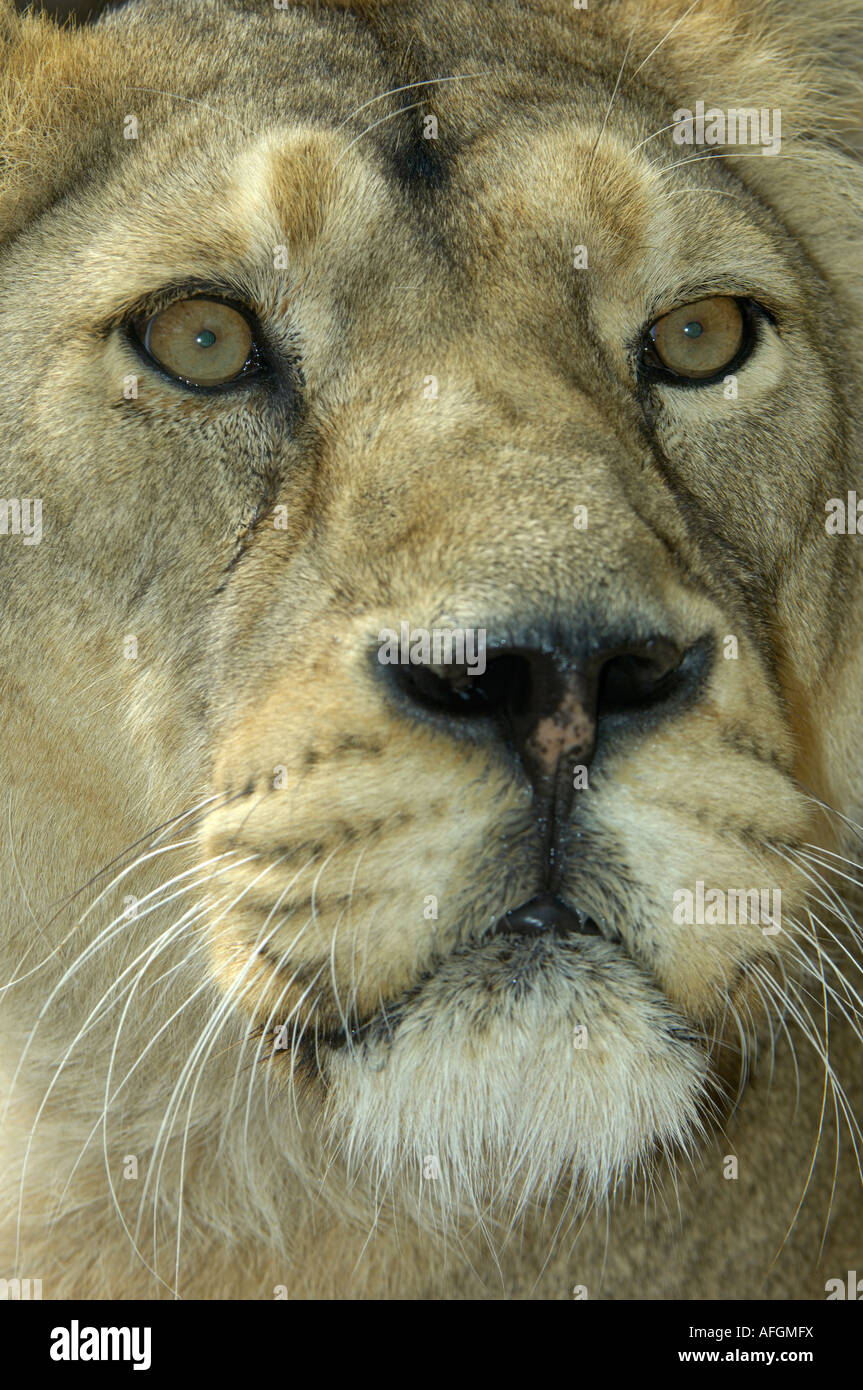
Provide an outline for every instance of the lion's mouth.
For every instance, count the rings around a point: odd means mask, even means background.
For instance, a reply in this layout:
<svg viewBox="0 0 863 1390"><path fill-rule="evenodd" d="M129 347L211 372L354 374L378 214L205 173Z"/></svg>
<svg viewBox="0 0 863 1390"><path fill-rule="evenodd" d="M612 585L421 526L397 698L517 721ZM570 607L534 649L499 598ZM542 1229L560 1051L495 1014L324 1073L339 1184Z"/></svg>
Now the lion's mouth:
<svg viewBox="0 0 863 1390"><path fill-rule="evenodd" d="M601 925L584 910L548 893L542 893L501 915L493 927L481 937L451 953L435 968L428 971L405 993L367 1017L341 1026L316 1031L312 1040L314 1047L336 1049L392 1041L402 1020L432 977L459 960L476 967L484 957L488 960L490 975L503 966L508 988L517 989L531 983L545 970L554 969L561 959L561 953L579 949L582 940L591 939L610 947L618 947L622 938L606 924Z"/></svg>
<svg viewBox="0 0 863 1390"><path fill-rule="evenodd" d="M608 939L613 939L608 931L604 932L593 918L581 908L567 903L549 893L543 893L508 911L500 917L492 930L492 935L526 935L539 936L546 932L557 936L604 936Z"/></svg>

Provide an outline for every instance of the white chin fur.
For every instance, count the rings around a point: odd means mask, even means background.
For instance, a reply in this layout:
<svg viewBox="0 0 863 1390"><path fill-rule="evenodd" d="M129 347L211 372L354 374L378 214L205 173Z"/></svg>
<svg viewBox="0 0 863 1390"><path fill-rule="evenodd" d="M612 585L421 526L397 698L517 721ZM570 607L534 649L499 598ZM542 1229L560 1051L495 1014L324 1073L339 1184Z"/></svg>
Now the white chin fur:
<svg viewBox="0 0 863 1390"><path fill-rule="evenodd" d="M631 961L610 944L593 938L519 945L497 937L480 948L450 957L395 1014L391 1037L375 1032L361 1045L332 1052L325 1122L329 1142L360 1186L370 1185L378 1204L392 1198L430 1225L450 1224L462 1211L513 1219L527 1204L548 1198L561 1183L579 1203L604 1199L627 1174L647 1162L657 1144L684 1150L701 1126L698 1111L705 1094L706 1062L703 1048L687 1034L687 1026Z"/></svg>

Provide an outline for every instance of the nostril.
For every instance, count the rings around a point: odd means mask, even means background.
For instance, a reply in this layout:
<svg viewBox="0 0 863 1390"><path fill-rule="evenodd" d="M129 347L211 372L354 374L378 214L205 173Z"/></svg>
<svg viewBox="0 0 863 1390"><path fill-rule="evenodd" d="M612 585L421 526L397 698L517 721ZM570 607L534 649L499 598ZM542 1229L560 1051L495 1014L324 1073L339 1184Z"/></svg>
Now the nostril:
<svg viewBox="0 0 863 1390"><path fill-rule="evenodd" d="M611 716L608 731L614 738L627 719L642 728L642 718L665 718L697 695L709 664L714 641L707 634L685 649L664 635L634 638L615 634L602 641L590 633L578 641L559 631L530 629L518 638L496 632L474 659L451 659L466 656L467 647L431 648L434 660L404 643L388 646L386 660L378 647L374 663L405 713L425 716L461 737L484 739L492 733L519 757L535 790L545 796L564 764L587 765L594 759L604 718Z"/></svg>
<svg viewBox="0 0 863 1390"><path fill-rule="evenodd" d="M688 671L681 652L675 644L665 638L653 638L639 647L610 655L604 661L599 672L597 690L597 717L652 707L672 698L687 681Z"/></svg>
<svg viewBox="0 0 863 1390"><path fill-rule="evenodd" d="M391 666L393 680L412 702L441 713L464 717L492 716L504 713L519 715L528 709L531 699L531 669L529 659L517 654L508 653L489 657L483 673L474 673L464 665L438 666L419 664Z"/></svg>

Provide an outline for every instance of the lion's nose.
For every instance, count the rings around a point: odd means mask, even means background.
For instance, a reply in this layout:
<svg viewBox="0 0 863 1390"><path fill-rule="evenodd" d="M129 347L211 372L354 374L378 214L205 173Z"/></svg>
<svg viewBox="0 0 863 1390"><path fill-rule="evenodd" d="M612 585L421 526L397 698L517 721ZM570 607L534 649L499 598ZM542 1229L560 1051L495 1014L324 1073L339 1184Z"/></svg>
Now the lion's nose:
<svg viewBox="0 0 863 1390"><path fill-rule="evenodd" d="M667 636L655 636L630 642L584 643L580 649L542 639L531 641L488 638L483 662L411 660L387 667L410 712L435 717L455 734L477 733L481 724L514 747L536 789L548 787L561 766L588 766L594 757L600 730L635 723L649 710L670 709L691 688L703 666L694 647L684 651Z"/></svg>

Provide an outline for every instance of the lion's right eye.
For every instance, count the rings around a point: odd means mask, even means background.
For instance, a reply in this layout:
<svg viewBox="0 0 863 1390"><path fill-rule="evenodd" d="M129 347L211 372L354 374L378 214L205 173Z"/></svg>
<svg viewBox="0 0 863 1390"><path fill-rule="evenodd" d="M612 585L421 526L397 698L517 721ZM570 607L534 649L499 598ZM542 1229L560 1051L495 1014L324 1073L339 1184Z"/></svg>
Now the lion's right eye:
<svg viewBox="0 0 863 1390"><path fill-rule="evenodd" d="M731 296L713 296L681 307L659 318L648 329L642 344L642 366L653 369L670 380L690 383L707 382L739 360L752 340L750 318L744 304Z"/></svg>
<svg viewBox="0 0 863 1390"><path fill-rule="evenodd" d="M135 335L147 354L164 370L189 386L212 387L228 385L249 375L260 363L251 324L243 312L224 301L202 297L177 300L148 318L138 320L132 325Z"/></svg>

